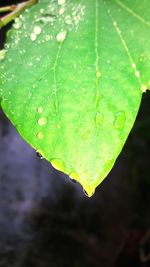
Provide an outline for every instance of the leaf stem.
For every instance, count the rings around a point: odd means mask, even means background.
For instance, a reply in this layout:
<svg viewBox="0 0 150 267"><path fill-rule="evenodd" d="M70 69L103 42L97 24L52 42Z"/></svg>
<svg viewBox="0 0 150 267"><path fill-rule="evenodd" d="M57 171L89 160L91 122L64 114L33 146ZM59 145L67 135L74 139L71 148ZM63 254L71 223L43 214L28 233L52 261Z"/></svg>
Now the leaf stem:
<svg viewBox="0 0 150 267"><path fill-rule="evenodd" d="M11 11L15 10L16 6L17 5L9 5L11 6L0 7L0 13L5 12Z"/></svg>
<svg viewBox="0 0 150 267"><path fill-rule="evenodd" d="M19 15L27 8L38 2L38 0L28 0L30 1L20 3L15 6L15 9L10 9L13 11L7 15L2 17L1 19L0 17L0 29L6 25L13 20ZM2 7L4 8L0 8L4 10L5 8L9 8L7 7Z"/></svg>

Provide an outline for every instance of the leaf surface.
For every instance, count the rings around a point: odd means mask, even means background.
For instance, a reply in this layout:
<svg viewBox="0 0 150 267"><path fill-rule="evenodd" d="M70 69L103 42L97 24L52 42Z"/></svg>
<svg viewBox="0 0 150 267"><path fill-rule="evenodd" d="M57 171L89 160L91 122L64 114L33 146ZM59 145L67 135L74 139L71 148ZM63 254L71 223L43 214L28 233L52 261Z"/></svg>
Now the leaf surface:
<svg viewBox="0 0 150 267"><path fill-rule="evenodd" d="M72 179L76 179L84 188L88 195L92 195L95 189L110 171L126 140L135 120L140 104L142 93L149 87L150 81L149 77L150 63L150 1L131 0L57 0L43 0L24 12L20 17L16 19L12 29L8 34L5 57L1 62L0 90L1 106L6 114L26 141L30 144L57 169L69 175Z"/></svg>

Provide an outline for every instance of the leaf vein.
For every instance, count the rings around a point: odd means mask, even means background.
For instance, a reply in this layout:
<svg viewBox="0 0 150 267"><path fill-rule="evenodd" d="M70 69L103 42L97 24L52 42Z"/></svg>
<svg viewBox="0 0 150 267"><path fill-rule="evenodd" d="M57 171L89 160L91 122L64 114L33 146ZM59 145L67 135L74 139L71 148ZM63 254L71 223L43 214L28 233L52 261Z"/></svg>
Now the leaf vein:
<svg viewBox="0 0 150 267"><path fill-rule="evenodd" d="M120 1L118 0L114 0L116 3L117 4L129 13L134 17L147 26L150 27L150 23L147 21L145 19L135 12L130 8L124 4Z"/></svg>

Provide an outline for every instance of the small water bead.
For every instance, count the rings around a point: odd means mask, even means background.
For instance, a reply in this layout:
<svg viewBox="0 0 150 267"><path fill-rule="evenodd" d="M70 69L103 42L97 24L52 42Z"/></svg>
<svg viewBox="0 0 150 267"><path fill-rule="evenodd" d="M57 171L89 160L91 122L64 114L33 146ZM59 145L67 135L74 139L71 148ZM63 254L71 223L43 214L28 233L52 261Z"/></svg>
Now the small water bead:
<svg viewBox="0 0 150 267"><path fill-rule="evenodd" d="M120 111L116 113L115 116L114 123L114 127L119 130L121 130L124 126L126 120L126 116L124 111Z"/></svg>
<svg viewBox="0 0 150 267"><path fill-rule="evenodd" d="M40 13L43 14L44 13L44 9L40 9Z"/></svg>
<svg viewBox="0 0 150 267"><path fill-rule="evenodd" d="M42 140L44 136L43 133L44 132L38 132L37 134L37 138L40 140Z"/></svg>
<svg viewBox="0 0 150 267"><path fill-rule="evenodd" d="M104 119L104 115L102 113L98 112L95 117L95 121L98 126L101 125Z"/></svg>
<svg viewBox="0 0 150 267"><path fill-rule="evenodd" d="M35 41L37 39L37 35L35 33L31 33L30 37L31 39L31 41Z"/></svg>
<svg viewBox="0 0 150 267"><path fill-rule="evenodd" d="M44 112L43 111L43 107L41 106L37 108L37 111L40 113Z"/></svg>
<svg viewBox="0 0 150 267"><path fill-rule="evenodd" d="M72 22L70 14L69 16L68 14L65 18L66 25L67 24L69 24L69 26Z"/></svg>
<svg viewBox="0 0 150 267"><path fill-rule="evenodd" d="M4 49L2 50L0 50L0 60L1 62L4 58L6 53L6 50Z"/></svg>
<svg viewBox="0 0 150 267"><path fill-rule="evenodd" d="M59 15L61 15L65 12L65 8L61 7L63 8L60 8L59 13Z"/></svg>
<svg viewBox="0 0 150 267"><path fill-rule="evenodd" d="M58 0L58 5L62 5L66 3L66 0Z"/></svg>
<svg viewBox="0 0 150 267"><path fill-rule="evenodd" d="M45 38L46 41L48 41L52 39L53 38L49 35L46 35Z"/></svg>
<svg viewBox="0 0 150 267"><path fill-rule="evenodd" d="M65 163L63 162L64 161L58 158L54 158L50 160L51 163L53 167L60 171L64 172L66 168Z"/></svg>
<svg viewBox="0 0 150 267"><path fill-rule="evenodd" d="M14 28L17 29L21 28L22 24L22 22L18 17L17 19L16 17L15 22L13 25Z"/></svg>
<svg viewBox="0 0 150 267"><path fill-rule="evenodd" d="M61 31L63 32L59 32L56 37L57 41L61 43L65 40L67 35L67 31Z"/></svg>
<svg viewBox="0 0 150 267"><path fill-rule="evenodd" d="M136 69L136 64L134 62L132 65L133 70L134 69Z"/></svg>
<svg viewBox="0 0 150 267"><path fill-rule="evenodd" d="M33 33L36 35L37 35L41 34L42 30L41 27L37 26L36 25L33 29Z"/></svg>
<svg viewBox="0 0 150 267"><path fill-rule="evenodd" d="M45 125L47 123L47 119L44 117L43 117L38 120L38 124L41 126Z"/></svg>
<svg viewBox="0 0 150 267"><path fill-rule="evenodd" d="M140 72L139 71L135 71L135 76L138 78L140 78Z"/></svg>

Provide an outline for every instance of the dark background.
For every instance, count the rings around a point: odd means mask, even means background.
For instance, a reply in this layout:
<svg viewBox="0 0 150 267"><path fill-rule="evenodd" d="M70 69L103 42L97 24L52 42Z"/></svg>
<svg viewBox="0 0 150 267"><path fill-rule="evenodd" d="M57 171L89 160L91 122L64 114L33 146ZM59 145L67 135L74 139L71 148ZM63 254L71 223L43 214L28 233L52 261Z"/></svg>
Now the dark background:
<svg viewBox="0 0 150 267"><path fill-rule="evenodd" d="M139 251L140 241L147 233L150 226L150 173L149 169L150 157L149 149L150 145L150 94L148 91L143 97L142 103L137 120L124 148L115 165L112 171L98 188L94 196L89 199L83 194L82 189L79 184L73 184L68 177L52 168L50 164L43 159L38 158L35 151L23 140L0 109L0 267L49 267L111 267L116 266L127 267L150 266L148 262L144 266L139 258ZM0 31L0 47L3 48L7 26ZM148 242L142 247L146 254L150 251L150 245ZM15 1L0 1L0 6L15 2Z"/></svg>

